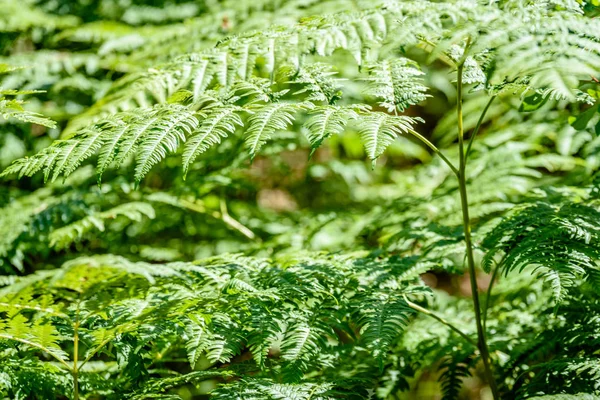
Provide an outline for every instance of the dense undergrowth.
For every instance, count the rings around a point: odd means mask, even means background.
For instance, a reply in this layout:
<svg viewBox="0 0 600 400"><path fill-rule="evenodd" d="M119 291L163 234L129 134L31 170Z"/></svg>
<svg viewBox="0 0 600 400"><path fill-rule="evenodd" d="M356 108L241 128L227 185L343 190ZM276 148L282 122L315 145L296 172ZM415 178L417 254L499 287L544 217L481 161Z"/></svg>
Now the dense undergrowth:
<svg viewBox="0 0 600 400"><path fill-rule="evenodd" d="M0 0L0 165L4 171L0 194L0 394L8 399L600 399L600 138L600 4L594 0L459 0L432 2L417 0L336 0L70 1Z"/></svg>

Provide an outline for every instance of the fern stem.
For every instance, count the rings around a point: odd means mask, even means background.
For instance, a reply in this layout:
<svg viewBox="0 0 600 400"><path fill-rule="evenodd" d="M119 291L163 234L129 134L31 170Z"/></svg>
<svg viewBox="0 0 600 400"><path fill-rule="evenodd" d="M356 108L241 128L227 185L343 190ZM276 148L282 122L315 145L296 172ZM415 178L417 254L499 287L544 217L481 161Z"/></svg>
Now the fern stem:
<svg viewBox="0 0 600 400"><path fill-rule="evenodd" d="M221 217L224 222L231 227L237 230L241 233L248 238L252 240L256 239L256 236L253 231L248 228L238 221L230 216L228 212L227 206L225 200L222 198L220 201Z"/></svg>
<svg viewBox="0 0 600 400"><path fill-rule="evenodd" d="M448 327L457 333L461 336L468 342L476 348L478 347L477 342L476 342L464 332L443 318L431 311L412 302L408 299L406 295L404 295L404 299L409 307L415 310L431 317L435 319Z"/></svg>
<svg viewBox="0 0 600 400"><path fill-rule="evenodd" d="M45 352L51 356L63 365L67 370L71 371L71 367L66 361L61 358L50 349L44 346L28 340L14 336L10 334L0 333L0 338L14 341L39 349Z"/></svg>
<svg viewBox="0 0 600 400"><path fill-rule="evenodd" d="M69 319L69 316L63 313L61 313L50 308L46 308L38 306L25 305L12 303L0 302L0 307L12 307L17 309L38 311L46 313L50 315L65 319Z"/></svg>
<svg viewBox="0 0 600 400"><path fill-rule="evenodd" d="M182 199L180 199L179 204L183 207L196 212L207 214L222 221L231 228L236 230L249 239L254 240L259 240L259 238L255 235L253 231L229 215L223 199L220 202L221 212L213 211L215 212L210 212L202 205L195 202Z"/></svg>
<svg viewBox="0 0 600 400"><path fill-rule="evenodd" d="M465 159L468 159L471 149L474 140L478 133L484 118L487 113L487 112L494 101L497 97L497 95L493 95L490 99L486 105L480 116L478 121L471 136L466 150Z"/></svg>
<svg viewBox="0 0 600 400"><path fill-rule="evenodd" d="M456 176L458 176L459 172L458 170L450 160L432 143L426 138L417 132L413 130L409 130L408 132L425 144L447 164Z"/></svg>
<svg viewBox="0 0 600 400"><path fill-rule="evenodd" d="M506 253L502 258L496 265L491 277L486 294L486 298L483 311L483 327L485 332L486 329L488 310L490 306L490 299L494 283L498 273L506 257Z"/></svg>
<svg viewBox="0 0 600 400"><path fill-rule="evenodd" d="M96 347L90 352L88 353L87 357L83 360L79 366L80 370L90 359L108 343L113 339L115 338L111 336L103 341Z"/></svg>
<svg viewBox="0 0 600 400"><path fill-rule="evenodd" d="M463 90L462 86L464 63L463 61L458 65L457 72L457 108L459 155L459 172L458 176L463 222L466 250L473 304L474 308L478 340L478 346L482 359L487 382L492 392L494 400L499 400L499 394L490 364L490 357L482 322L480 302L476 277L476 272L471 233L466 182L466 155L464 149L464 137L463 114L462 104L463 98Z"/></svg>
<svg viewBox="0 0 600 400"><path fill-rule="evenodd" d="M79 319L79 308L80 304L78 301L77 305L75 318L75 322L73 326L74 331L73 334L74 345L73 352L73 365L72 372L74 388L73 399L75 400L79 400L79 384L78 379L79 373L78 366L79 344L78 330L80 322Z"/></svg>

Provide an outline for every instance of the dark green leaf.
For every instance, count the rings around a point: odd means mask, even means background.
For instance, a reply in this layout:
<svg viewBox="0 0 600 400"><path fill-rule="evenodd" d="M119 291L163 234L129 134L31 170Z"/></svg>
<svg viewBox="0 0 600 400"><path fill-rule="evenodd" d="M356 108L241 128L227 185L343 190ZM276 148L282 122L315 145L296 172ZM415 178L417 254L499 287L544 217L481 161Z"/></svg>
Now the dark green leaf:
<svg viewBox="0 0 600 400"><path fill-rule="evenodd" d="M531 112L536 110L540 108L545 104L549 97L538 93L533 94L524 98L522 103L519 108L519 112Z"/></svg>
<svg viewBox="0 0 600 400"><path fill-rule="evenodd" d="M571 124L575 129L580 130L584 130L587 126L590 120L591 120L598 110L599 106L598 104L594 105L594 106L579 114L576 118Z"/></svg>

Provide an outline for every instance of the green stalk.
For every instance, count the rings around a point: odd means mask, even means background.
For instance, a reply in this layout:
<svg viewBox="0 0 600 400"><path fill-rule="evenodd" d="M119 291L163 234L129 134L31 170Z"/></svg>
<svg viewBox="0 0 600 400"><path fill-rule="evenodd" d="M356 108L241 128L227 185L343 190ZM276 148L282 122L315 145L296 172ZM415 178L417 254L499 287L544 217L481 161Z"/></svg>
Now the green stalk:
<svg viewBox="0 0 600 400"><path fill-rule="evenodd" d="M459 157L459 172L458 177L462 211L467 260L470 278L472 297L475 314L478 342L478 346L482 359L484 367L486 379L491 388L494 400L499 400L499 396L497 386L492 371L490 363L490 357L482 322L481 309L476 278L476 273L472 242L466 183L466 155L464 147L464 135L462 103L463 99L463 90L462 86L464 63L463 61L458 65L457 74L457 105L458 127Z"/></svg>
<svg viewBox="0 0 600 400"><path fill-rule="evenodd" d="M497 275L506 257L506 254L496 265L495 267L489 283L486 295L486 299L483 310L483 327L486 331L487 319L488 311L491 304L491 295L494 283L497 277Z"/></svg>
<svg viewBox="0 0 600 400"><path fill-rule="evenodd" d="M412 129L408 132L425 144L447 164L454 174L458 176L459 172L457 168L453 164L438 148L422 135Z"/></svg>
<svg viewBox="0 0 600 400"><path fill-rule="evenodd" d="M470 138L467 148L465 157L467 160L470 154L471 148L475 138L477 135L487 112L494 101L496 99L497 95L493 95L490 99L486 105L482 113Z"/></svg>
<svg viewBox="0 0 600 400"><path fill-rule="evenodd" d="M73 400L79 400L80 396L79 397L78 366L79 342L78 332L79 324L80 324L79 317L79 301L77 305L74 327L73 325L74 331L74 336L73 363L72 374L74 382L74 387Z"/></svg>
<svg viewBox="0 0 600 400"><path fill-rule="evenodd" d="M406 295L404 295L404 299L409 307L415 310L431 317L435 319L457 333L465 339L469 343L475 347L477 347L477 343L474 341L465 333L457 327L438 315L431 311L412 302L408 299Z"/></svg>

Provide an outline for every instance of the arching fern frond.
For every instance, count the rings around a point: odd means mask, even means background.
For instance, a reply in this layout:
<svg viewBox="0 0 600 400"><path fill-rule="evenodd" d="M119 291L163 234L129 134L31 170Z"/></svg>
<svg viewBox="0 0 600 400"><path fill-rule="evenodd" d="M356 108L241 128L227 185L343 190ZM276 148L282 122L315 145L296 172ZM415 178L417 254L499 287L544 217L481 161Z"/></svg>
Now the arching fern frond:
<svg viewBox="0 0 600 400"><path fill-rule="evenodd" d="M294 94L299 94L308 92L307 101L318 102L325 102L328 104L335 104L341 94L339 90L339 84L336 79L331 77L338 73L332 70L332 65L321 63L314 63L300 68L299 71L289 71L295 74L291 82L303 84L303 88Z"/></svg>
<svg viewBox="0 0 600 400"><path fill-rule="evenodd" d="M304 316L298 315L294 315L288 323L287 329L284 331L283 342L281 349L281 358L287 362L284 366L283 373L290 382L300 381L304 373L308 371L315 353L318 349L325 348L328 336L333 336L332 329L321 321L312 321Z"/></svg>
<svg viewBox="0 0 600 400"><path fill-rule="evenodd" d="M522 271L525 267L533 267L552 287L556 301L563 300L569 288L577 285L580 279L585 279L596 287L600 286L599 277L599 266L600 254L598 243L600 238L599 213L595 208L584 204L566 204L560 207L546 203L539 203L515 212L497 225L486 237L482 244L489 249L482 265L491 265L494 258L499 254L505 255L502 267L506 274L514 270Z"/></svg>
<svg viewBox="0 0 600 400"><path fill-rule="evenodd" d="M18 120L22 122L36 124L52 128L56 128L56 123L49 119L38 113L26 110L23 106L25 102L21 100L13 99L8 99L2 95L6 95L21 94L11 91L9 92L0 90L0 115L7 120Z"/></svg>
<svg viewBox="0 0 600 400"><path fill-rule="evenodd" d="M23 106L26 102L14 97L19 96L39 93L43 93L39 91L28 90L2 89L0 86L0 114L3 118L8 120L13 119L28 123L32 123L52 128L56 128L56 123L38 113L26 110ZM22 68L0 63L0 75L21 69Z"/></svg>
<svg viewBox="0 0 600 400"><path fill-rule="evenodd" d="M388 350L403 329L407 326L409 319L413 312L404 299L391 296L379 296L377 297L365 298L361 310L357 310L360 316L361 335L361 339L367 343L367 347L371 350L375 359L382 363Z"/></svg>
<svg viewBox="0 0 600 400"><path fill-rule="evenodd" d="M226 385L212 392L210 396L216 400L260 400L265 399L282 400L286 399L303 400L315 399L324 400L332 400L346 397L340 397L340 393L337 389L335 384L329 383L322 383L280 384L267 379L247 379Z"/></svg>
<svg viewBox="0 0 600 400"><path fill-rule="evenodd" d="M586 18L571 8L561 10L550 4L516 7L504 3L482 4L470 2L435 3L390 1L378 8L376 4L356 12L344 12L305 20L293 26L279 26L260 31L234 35L219 42L216 48L173 58L165 64L126 76L116 83L104 99L74 120L67 132L80 131L108 115L130 109L131 118L141 117L142 121L153 120L154 116L148 116L148 107L156 103L185 102L172 97L176 92L189 91L194 101L201 100L209 89L227 93L234 88L233 101L244 108L243 93L252 93L254 107L245 107L255 113L248 119L246 141L252 159L273 133L291 124L294 112L319 106L316 102L335 104L346 90L351 93L353 86L332 78L336 56L325 62L317 57L332 56L336 50L344 50L353 54L359 66L366 65L367 77L351 76L370 83L369 95L382 99L380 105L389 110L402 110L427 98L421 74L414 61L398 56L392 49L420 46L453 66L464 58L467 68L466 83L473 82L497 94L505 84L522 92L533 91L543 96L574 101L580 98L579 83L595 73L600 62L600 41L598 21ZM193 118L182 118L179 128L169 129L169 117L162 113L147 133L126 146L126 152L116 147L106 150L99 170L103 172L111 153L135 153L137 162L135 177L137 182L169 152L174 151L198 125ZM405 117L392 117L376 112L360 118L358 126L370 159L379 157L397 134L409 132L414 121ZM36 157L45 159L23 163L21 159L7 171L29 173L40 169L35 163L41 163L45 172L56 168L57 174L71 171L88 152L97 148L92 136L78 134L68 139L87 140L90 146L81 147L70 142L60 144L61 151L45 150ZM184 171L188 171L196 155L204 151L202 135L198 135L184 156ZM266 79L273 85L283 89L275 96L265 84L261 90L245 90L257 80ZM206 144L211 145L232 129L231 125L224 130L215 128ZM319 132L324 125L308 124L317 130L309 135L313 145L328 135ZM70 150L77 152L76 161L68 162L60 157L71 155ZM286 85L299 86L295 92L287 92ZM167 132L155 133L163 124ZM112 115L108 120L120 120L120 116ZM176 108L178 104L170 104L165 108ZM230 123L238 126L239 119Z"/></svg>
<svg viewBox="0 0 600 400"><path fill-rule="evenodd" d="M473 366L475 360L472 353L473 348L466 351L463 349L458 350L441 362L440 367L442 373L439 378L442 388L443 395L442 400L453 400L458 398L463 384L463 380L471 375L470 370Z"/></svg>
<svg viewBox="0 0 600 400"><path fill-rule="evenodd" d="M178 148L181 142L185 141L187 136L191 135L196 129L199 122L194 113L189 111L183 106L168 109L168 114L162 114L148 130L148 134L139 140L139 148L136 158L135 178L136 182L140 182L145 175L150 171L151 167L165 158L168 152L175 152Z"/></svg>

